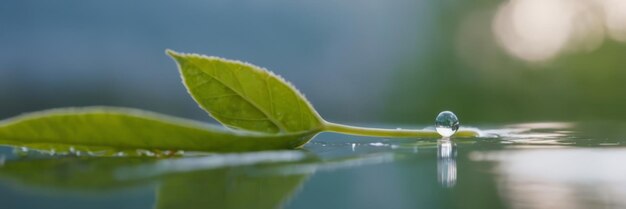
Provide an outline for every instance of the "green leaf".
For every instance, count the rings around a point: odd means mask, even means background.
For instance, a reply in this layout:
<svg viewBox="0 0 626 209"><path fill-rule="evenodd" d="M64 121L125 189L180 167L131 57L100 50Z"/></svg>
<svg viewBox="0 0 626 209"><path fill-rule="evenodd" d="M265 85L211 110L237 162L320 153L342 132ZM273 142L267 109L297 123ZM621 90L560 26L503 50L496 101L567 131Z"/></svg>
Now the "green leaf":
<svg viewBox="0 0 626 209"><path fill-rule="evenodd" d="M103 107L90 107L86 108L70 108L51 110L28 114L0 122L0 144L15 146L28 146L38 148L45 147L49 149L66 149L73 146L92 147L96 150L102 150L109 148L116 150L142 149L149 150L189 150L219 152L230 152L296 148L308 142L317 132L301 132L285 134L275 134L228 130L193 121L158 114L134 109Z"/></svg>
<svg viewBox="0 0 626 209"><path fill-rule="evenodd" d="M219 122L230 128L271 133L288 133L305 131L316 132L324 131L365 136L390 137L441 137L435 130L405 130L364 128L332 123L323 120L301 93L288 82L267 70L247 63L220 58L194 54L185 54L167 50L166 52L177 62L184 83L191 95L200 106ZM480 136L479 132L472 130L461 130L455 135L463 137L471 137Z"/></svg>
<svg viewBox="0 0 626 209"><path fill-rule="evenodd" d="M246 63L214 57L210 57L194 54L181 54L167 49L167 53L177 61L183 81L189 92L199 105L213 117L221 123L230 128L273 133L289 133L307 131L321 130L324 122L312 106L299 91L280 77L265 69Z"/></svg>
<svg viewBox="0 0 626 209"><path fill-rule="evenodd" d="M318 133L324 131L366 136L389 137L439 137L435 130L405 130L364 128L332 123L324 121L305 98L292 86L281 78L266 70L246 63L192 54L181 54L169 50L166 52L177 61L184 82L193 98L217 120L226 126L237 130L222 129L196 122L138 110L122 108L67 108L33 113L0 122L0 145L21 146L53 152L72 152L77 150L104 155L142 151L175 151L180 150L189 151L232 152L296 148L302 146ZM472 130L458 131L457 136L477 137L479 132Z"/></svg>

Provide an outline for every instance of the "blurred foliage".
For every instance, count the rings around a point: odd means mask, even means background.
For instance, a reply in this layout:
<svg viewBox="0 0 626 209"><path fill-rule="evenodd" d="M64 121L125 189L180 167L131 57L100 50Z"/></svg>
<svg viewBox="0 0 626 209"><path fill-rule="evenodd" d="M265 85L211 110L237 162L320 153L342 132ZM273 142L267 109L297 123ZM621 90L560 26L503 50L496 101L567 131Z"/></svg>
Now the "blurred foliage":
<svg viewBox="0 0 626 209"><path fill-rule="evenodd" d="M529 63L509 55L498 46L492 33L491 20L500 1L485 1L451 4L441 3L436 17L438 28L432 49L425 58L414 59L400 66L395 76L396 83L386 100L389 112L387 119L400 122L430 122L437 112L444 110L454 111L459 117L462 123L487 123L533 121L625 120L626 116L626 90L626 68L626 44L607 39L598 49L588 52L564 53L555 59L537 63Z"/></svg>

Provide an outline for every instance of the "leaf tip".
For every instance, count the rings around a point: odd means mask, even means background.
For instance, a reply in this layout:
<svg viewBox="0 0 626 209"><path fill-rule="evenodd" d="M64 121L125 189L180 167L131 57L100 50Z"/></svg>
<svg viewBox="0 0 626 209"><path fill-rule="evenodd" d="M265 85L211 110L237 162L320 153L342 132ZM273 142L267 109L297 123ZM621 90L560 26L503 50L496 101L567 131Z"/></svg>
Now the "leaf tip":
<svg viewBox="0 0 626 209"><path fill-rule="evenodd" d="M182 57L182 55L180 53L170 49L166 49L165 52L167 55L171 57L177 59L175 58Z"/></svg>
<svg viewBox="0 0 626 209"><path fill-rule="evenodd" d="M172 58L175 62L179 64L179 65L185 61L186 55L183 53L177 52L173 50L169 49L166 49L165 52L168 56Z"/></svg>

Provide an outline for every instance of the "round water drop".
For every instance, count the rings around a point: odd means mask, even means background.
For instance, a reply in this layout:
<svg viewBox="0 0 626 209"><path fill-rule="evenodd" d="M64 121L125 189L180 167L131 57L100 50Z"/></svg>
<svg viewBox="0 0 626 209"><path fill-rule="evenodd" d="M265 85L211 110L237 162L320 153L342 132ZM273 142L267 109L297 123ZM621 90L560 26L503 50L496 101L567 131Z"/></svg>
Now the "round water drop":
<svg viewBox="0 0 626 209"><path fill-rule="evenodd" d="M435 125L436 131L443 137L449 137L453 135L459 128L459 121L456 115L450 111L444 111L440 113L439 113L437 117L436 116Z"/></svg>

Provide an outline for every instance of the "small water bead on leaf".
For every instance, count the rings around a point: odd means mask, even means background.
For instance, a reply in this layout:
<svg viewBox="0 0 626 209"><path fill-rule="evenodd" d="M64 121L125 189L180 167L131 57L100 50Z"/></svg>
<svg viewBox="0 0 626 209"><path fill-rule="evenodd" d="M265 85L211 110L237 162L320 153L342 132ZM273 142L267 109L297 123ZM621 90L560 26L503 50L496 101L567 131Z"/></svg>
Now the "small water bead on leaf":
<svg viewBox="0 0 626 209"><path fill-rule="evenodd" d="M450 111L444 111L440 113L439 113L437 117L436 116L435 125L436 131L443 137L449 137L456 133L456 132L459 128L459 121L456 115Z"/></svg>
<svg viewBox="0 0 626 209"><path fill-rule="evenodd" d="M13 154L19 157L24 157L28 156L29 153L29 149L26 147L17 147L13 149Z"/></svg>

